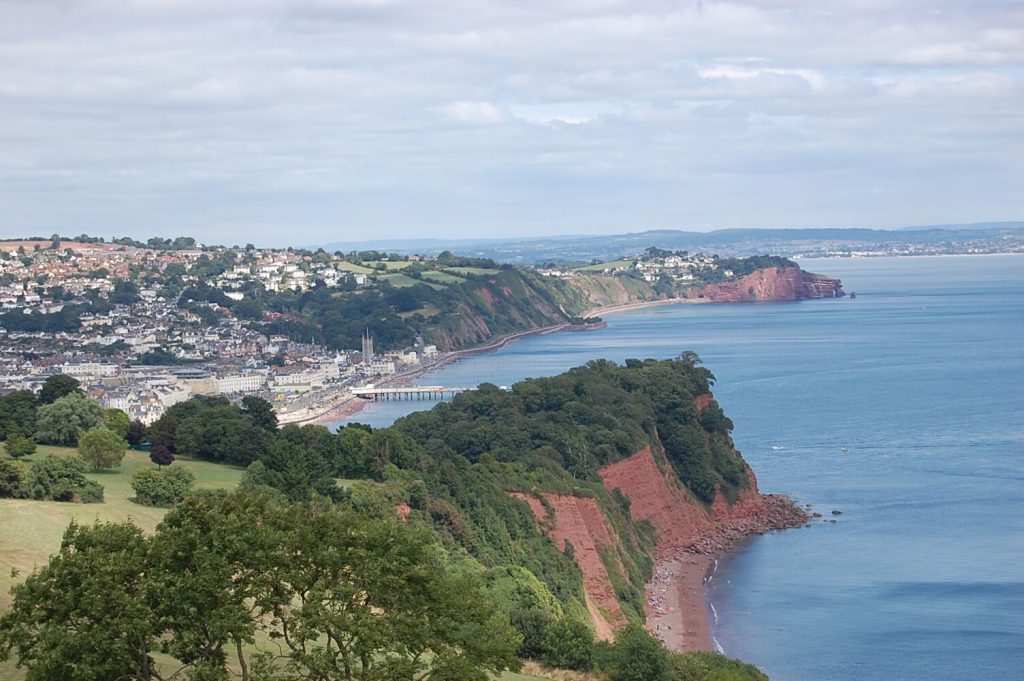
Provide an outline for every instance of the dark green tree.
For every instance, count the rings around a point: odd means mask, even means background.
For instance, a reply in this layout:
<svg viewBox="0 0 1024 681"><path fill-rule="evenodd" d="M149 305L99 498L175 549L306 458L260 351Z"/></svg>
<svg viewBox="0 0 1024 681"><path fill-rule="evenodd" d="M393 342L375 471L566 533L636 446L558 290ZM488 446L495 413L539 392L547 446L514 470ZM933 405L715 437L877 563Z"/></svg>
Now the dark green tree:
<svg viewBox="0 0 1024 681"><path fill-rule="evenodd" d="M51 404L60 398L73 393L79 392L80 382L72 377L64 374L57 374L47 378L39 392L38 401L41 404Z"/></svg>
<svg viewBox="0 0 1024 681"><path fill-rule="evenodd" d="M590 669L592 665L594 642L594 635L590 627L578 620L569 618L564 618L551 624L548 628L544 639L542 659L548 664L557 667L584 671Z"/></svg>
<svg viewBox="0 0 1024 681"><path fill-rule="evenodd" d="M147 571L147 543L141 531L130 524L101 524L86 528L72 523L65 533L60 550L46 566L12 589L13 601L10 610L0 617L0 656L6 658L13 653L26 672L26 681L48 681L54 679L73 681L109 681L113 679L131 679L146 681L157 678L150 652L156 645L157 624L153 611L145 597L144 578Z"/></svg>

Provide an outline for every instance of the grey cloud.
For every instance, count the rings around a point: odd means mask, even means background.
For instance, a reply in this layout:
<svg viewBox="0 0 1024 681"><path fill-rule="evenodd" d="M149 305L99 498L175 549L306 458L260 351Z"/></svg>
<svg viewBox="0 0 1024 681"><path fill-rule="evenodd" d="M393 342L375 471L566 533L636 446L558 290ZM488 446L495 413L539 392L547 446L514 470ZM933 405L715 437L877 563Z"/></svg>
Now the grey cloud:
<svg viewBox="0 0 1024 681"><path fill-rule="evenodd" d="M687 228L829 224L890 224L1020 217L1024 149L1024 11L1020 3L941 0L744 1L582 0L465 3L448 0L119 0L0 2L0 227L4 235L86 231L105 234L200 233L210 238L284 244L331 240L339 229L386 235L586 232L659 226Z"/></svg>

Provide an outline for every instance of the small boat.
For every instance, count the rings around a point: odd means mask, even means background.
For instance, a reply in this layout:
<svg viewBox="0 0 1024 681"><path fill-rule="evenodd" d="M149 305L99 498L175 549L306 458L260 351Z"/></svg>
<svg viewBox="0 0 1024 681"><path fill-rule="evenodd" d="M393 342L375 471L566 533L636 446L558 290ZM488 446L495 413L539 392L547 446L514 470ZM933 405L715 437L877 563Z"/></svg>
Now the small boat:
<svg viewBox="0 0 1024 681"><path fill-rule="evenodd" d="M844 453L849 451L849 448L847 447L841 447L840 450L841 452L845 452Z"/></svg>
<svg viewBox="0 0 1024 681"><path fill-rule="evenodd" d="M780 451L784 450L784 446L773 445L769 448L774 451Z"/></svg>
<svg viewBox="0 0 1024 681"><path fill-rule="evenodd" d="M849 297L851 300L856 299L857 295L856 292L851 292L849 296Z"/></svg>

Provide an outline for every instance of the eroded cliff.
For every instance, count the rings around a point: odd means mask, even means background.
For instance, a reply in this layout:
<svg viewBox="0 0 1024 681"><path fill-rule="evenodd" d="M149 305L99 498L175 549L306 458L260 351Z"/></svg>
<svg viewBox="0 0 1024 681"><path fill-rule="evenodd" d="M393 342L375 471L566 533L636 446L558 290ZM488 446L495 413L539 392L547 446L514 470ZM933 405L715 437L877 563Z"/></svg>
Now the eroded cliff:
<svg viewBox="0 0 1024 681"><path fill-rule="evenodd" d="M768 302L840 297L845 295L840 280L804 271L798 267L784 267L759 269L747 275L719 283L688 289L686 294L690 297L702 298L715 302Z"/></svg>

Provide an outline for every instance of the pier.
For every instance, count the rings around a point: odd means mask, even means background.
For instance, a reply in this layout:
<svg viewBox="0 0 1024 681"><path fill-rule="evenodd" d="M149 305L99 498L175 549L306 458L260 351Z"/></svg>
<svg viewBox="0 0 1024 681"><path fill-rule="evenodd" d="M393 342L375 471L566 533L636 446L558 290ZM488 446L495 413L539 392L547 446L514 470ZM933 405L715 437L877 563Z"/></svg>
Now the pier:
<svg viewBox="0 0 1024 681"><path fill-rule="evenodd" d="M477 390L476 386L451 387L441 386L414 386L392 387L376 387L372 385L352 388L352 394L363 399L378 401L379 400L425 400L440 399L469 391Z"/></svg>

